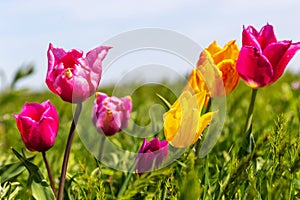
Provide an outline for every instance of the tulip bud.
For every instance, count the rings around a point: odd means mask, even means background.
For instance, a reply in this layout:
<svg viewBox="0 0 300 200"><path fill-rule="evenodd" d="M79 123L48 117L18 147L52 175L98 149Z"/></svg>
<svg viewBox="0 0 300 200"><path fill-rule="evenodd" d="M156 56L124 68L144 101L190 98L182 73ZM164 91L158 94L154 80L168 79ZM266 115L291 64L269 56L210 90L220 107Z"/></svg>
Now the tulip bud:
<svg viewBox="0 0 300 200"><path fill-rule="evenodd" d="M59 121L57 112L55 107L51 104L49 100L48 100L40 104L36 103L27 103L24 105L20 114L15 114L14 116L16 120L18 128L21 134L22 139L26 147L31 151L35 151L44 152L51 148L54 144L57 134L59 125Z"/></svg>
<svg viewBox="0 0 300 200"><path fill-rule="evenodd" d="M153 138L149 143L145 138L142 145L139 151L138 155L136 159L136 172L140 175L145 172L149 171L153 169L157 169L162 163L164 159L168 156L168 142L166 141L161 141L157 138Z"/></svg>
<svg viewBox="0 0 300 200"><path fill-rule="evenodd" d="M108 96L104 93L97 93L96 96L92 113L92 118L93 122L99 133L103 133L107 136L111 136L125 128L127 128L131 110L132 110L132 102L131 97L128 97L118 98L114 96L110 97Z"/></svg>

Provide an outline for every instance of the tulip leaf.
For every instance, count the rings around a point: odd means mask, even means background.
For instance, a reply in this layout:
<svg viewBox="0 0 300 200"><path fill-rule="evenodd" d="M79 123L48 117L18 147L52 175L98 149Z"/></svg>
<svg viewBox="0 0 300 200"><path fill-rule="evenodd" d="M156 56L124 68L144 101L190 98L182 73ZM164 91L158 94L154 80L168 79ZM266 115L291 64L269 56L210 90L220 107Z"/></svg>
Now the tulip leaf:
<svg viewBox="0 0 300 200"><path fill-rule="evenodd" d="M45 180L43 180L39 183L33 181L31 185L32 193L33 197L36 199L55 200L55 197L51 189L51 188Z"/></svg>
<svg viewBox="0 0 300 200"><path fill-rule="evenodd" d="M33 64L29 64L27 65L21 66L16 73L12 82L11 83L11 88L13 89L18 81L21 79L26 77L30 75L34 72L34 68Z"/></svg>
<svg viewBox="0 0 300 200"><path fill-rule="evenodd" d="M12 150L14 153L26 168L30 174L31 177L35 182L40 183L44 178L38 167L31 162L26 158L24 157L20 154L13 148L12 149Z"/></svg>
<svg viewBox="0 0 300 200"><path fill-rule="evenodd" d="M22 173L25 169L25 167L21 164L23 163L17 162L19 163L14 163L6 165L0 169L0 174L1 180L0 182L1 184L16 177Z"/></svg>
<svg viewBox="0 0 300 200"><path fill-rule="evenodd" d="M168 108L169 110L171 108L171 104L162 96L160 94L156 93L156 94Z"/></svg>

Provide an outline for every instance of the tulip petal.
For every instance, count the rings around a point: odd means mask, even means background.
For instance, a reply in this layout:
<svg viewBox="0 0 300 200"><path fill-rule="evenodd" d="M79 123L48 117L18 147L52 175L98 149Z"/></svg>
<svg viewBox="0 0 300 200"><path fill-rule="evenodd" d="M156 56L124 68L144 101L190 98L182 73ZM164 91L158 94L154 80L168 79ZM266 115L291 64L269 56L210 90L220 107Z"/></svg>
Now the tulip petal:
<svg viewBox="0 0 300 200"><path fill-rule="evenodd" d="M49 66L53 66L57 64L59 63L57 62L60 62L67 53L64 49L60 48L55 48L50 42L48 50L48 55L49 53L53 56L51 56L52 59L47 61L50 62L51 60L51 65Z"/></svg>
<svg viewBox="0 0 300 200"><path fill-rule="evenodd" d="M123 119L121 127L121 129L127 128L129 121L130 116L130 112L132 109L132 100L130 96L122 98L121 99L122 103L123 102L122 106L122 110L124 111L123 115Z"/></svg>
<svg viewBox="0 0 300 200"><path fill-rule="evenodd" d="M112 48L113 47L105 46L100 46L88 52L86 56L86 60L88 61L89 65L92 70L93 71L97 73L101 73L101 68L103 59L105 58L108 52L108 50Z"/></svg>
<svg viewBox="0 0 300 200"><path fill-rule="evenodd" d="M274 73L275 73L277 65L278 65L283 56L290 46L291 45L291 41L283 41L279 42L270 44L264 49L263 54L269 61L273 67Z"/></svg>
<svg viewBox="0 0 300 200"><path fill-rule="evenodd" d="M224 85L226 93L226 95L227 95L233 91L236 87L238 85L239 79L239 75L236 69L236 61L235 61L231 59L226 59L228 60L224 60L216 65L222 73L222 78Z"/></svg>
<svg viewBox="0 0 300 200"><path fill-rule="evenodd" d="M85 77L86 76L74 76L73 88L74 89L70 91L72 96L71 102L74 103L78 103L82 102L87 98L90 96L91 96L91 91L93 91L92 93L94 93L96 91L92 89L86 89L91 87L88 81Z"/></svg>
<svg viewBox="0 0 300 200"><path fill-rule="evenodd" d="M58 114L56 109L50 102L50 100L47 100L43 102L42 101L41 106L43 106L45 111L44 112L41 117L41 118L46 117L52 116L51 117L55 122L59 121L59 119ZM56 126L58 126L57 124Z"/></svg>
<svg viewBox="0 0 300 200"><path fill-rule="evenodd" d="M31 117L24 116L20 114L17 118L15 117L17 120L17 126L21 134L21 136L22 140L26 147L27 148L31 151L33 151L35 150L30 143L31 142L28 138L28 133L30 133L36 124L37 123L30 118Z"/></svg>
<svg viewBox="0 0 300 200"><path fill-rule="evenodd" d="M266 57L260 53L257 49L253 47L246 46L241 49L237 62L236 67L238 72L241 77L249 86L253 88L257 88L262 87L270 83L271 80L273 76L273 71L272 66Z"/></svg>
<svg viewBox="0 0 300 200"><path fill-rule="evenodd" d="M260 52L261 48L260 45L257 39L258 35L258 33L256 29L252 26L248 26L247 28L243 27L242 38L242 45L245 46L251 46L257 48Z"/></svg>
<svg viewBox="0 0 300 200"><path fill-rule="evenodd" d="M217 113L218 112L208 112L201 116L199 121L197 129L197 133L194 139L193 144L200 138L205 128L206 128L213 118Z"/></svg>
<svg viewBox="0 0 300 200"><path fill-rule="evenodd" d="M54 144L56 136L58 129L56 124L54 120L50 118L44 118L39 125L34 127L32 130L32 132L28 135L28 139L33 147L35 151L44 152L51 148Z"/></svg>
<svg viewBox="0 0 300 200"><path fill-rule="evenodd" d="M48 100L40 104L34 103L26 103L23 107L21 113L18 115L14 115L15 119L16 117L17 126L21 134L22 139L26 147L31 151L37 151L42 152L46 151L53 146L57 133L59 124L58 115L56 110L54 106Z"/></svg>
<svg viewBox="0 0 300 200"><path fill-rule="evenodd" d="M222 47L219 46L216 41L212 41L214 42L210 44L206 49L211 55L213 55L219 52L220 51L222 51Z"/></svg>
<svg viewBox="0 0 300 200"><path fill-rule="evenodd" d="M114 96L110 97L105 94L106 93L100 93L100 92L96 94L96 100L94 101L94 105L92 113L92 120L97 129L97 131L106 135L106 136L110 136L120 131L125 128L127 128L131 110L132 108L132 101L130 97L128 97L118 98Z"/></svg>
<svg viewBox="0 0 300 200"><path fill-rule="evenodd" d="M25 103L25 104L22 109L21 114L22 112L22 116L26 116L37 122L39 121L42 115L45 110L44 106L37 103Z"/></svg>
<svg viewBox="0 0 300 200"><path fill-rule="evenodd" d="M190 146L196 136L197 132L197 126L199 119L199 111L193 108L189 112L185 112L185 114L182 121L181 122L178 133L175 135L174 139L170 141L170 144L175 147L178 148L185 148Z"/></svg>
<svg viewBox="0 0 300 200"><path fill-rule="evenodd" d="M205 50L201 53L199 60L199 61L201 64L202 65L198 65L197 68L200 72L205 82L207 89L207 93L209 93L211 97L222 96L226 95L225 94L225 92L222 79L222 73L216 66L209 53Z"/></svg>
<svg viewBox="0 0 300 200"><path fill-rule="evenodd" d="M222 48L219 52L215 52L214 54L210 52L213 58L215 64L217 64L222 61L226 59L238 60L237 59L239 53L239 49L235 41L236 40L231 40L233 41L230 41L225 45L223 49Z"/></svg>
<svg viewBox="0 0 300 200"><path fill-rule="evenodd" d="M177 121L182 119L180 118L182 117L178 118L177 119L176 114L177 110L171 108L170 110L163 115L164 123L164 134L167 141L172 141L176 135L179 129L180 124L181 123Z"/></svg>
<svg viewBox="0 0 300 200"><path fill-rule="evenodd" d="M272 43L276 43L277 41L274 31L273 26L268 24L263 27L262 28L259 33L257 39L260 44L261 49L264 50L268 45Z"/></svg>
<svg viewBox="0 0 300 200"><path fill-rule="evenodd" d="M179 122L177 118L177 123L180 123L179 128L175 136L170 142L174 147L181 148L187 147L191 145L195 137L197 129L197 125L201 114L199 111L198 99L189 92L183 92L180 96L179 98L180 106L182 114L181 117L182 117L180 121Z"/></svg>
<svg viewBox="0 0 300 200"><path fill-rule="evenodd" d="M156 169L160 166L168 154L168 142L166 141L161 141L156 137L153 139L149 142L148 143L146 139L145 138L136 158L136 164L135 168L138 175L141 175L142 173Z"/></svg>
<svg viewBox="0 0 300 200"><path fill-rule="evenodd" d="M182 90L184 91L188 91L194 94L204 91L209 92L206 86L204 79L203 79L201 74L199 70L195 69L193 69L190 75L189 80L184 89Z"/></svg>
<svg viewBox="0 0 300 200"><path fill-rule="evenodd" d="M281 59L276 67L275 65L274 71L274 75L272 79L272 82L275 82L283 73L287 65L300 48L300 42L296 43L292 43L288 50L285 53L281 58Z"/></svg>

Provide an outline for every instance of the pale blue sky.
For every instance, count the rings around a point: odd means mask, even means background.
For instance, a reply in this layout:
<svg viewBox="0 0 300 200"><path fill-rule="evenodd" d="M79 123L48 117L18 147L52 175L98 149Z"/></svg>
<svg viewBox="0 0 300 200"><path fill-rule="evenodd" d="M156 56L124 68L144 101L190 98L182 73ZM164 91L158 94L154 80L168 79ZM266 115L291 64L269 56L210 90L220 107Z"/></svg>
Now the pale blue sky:
<svg viewBox="0 0 300 200"><path fill-rule="evenodd" d="M215 40L222 46L230 40L236 39L240 47L242 26L253 25L259 29L268 22L274 26L278 40L289 39L300 42L300 1L294 0L209 0L193 0L153 0L149 1L139 0L113 0L109 1L91 0L80 1L72 0L54 0L50 1L36 0L2 0L0 4L0 73L6 73L6 84L11 80L14 73L20 65L32 62L36 67L36 74L20 82L17 87L23 87L46 88L44 81L47 68L47 61L46 52L50 41L56 46L67 49L74 48L82 49L86 52L114 36L130 30L148 27L153 27L172 30L181 33L198 43L201 47L205 47ZM287 68L300 71L300 55L296 55ZM107 74L103 79L103 84L110 79ZM3 88L3 80L0 80L0 88Z"/></svg>

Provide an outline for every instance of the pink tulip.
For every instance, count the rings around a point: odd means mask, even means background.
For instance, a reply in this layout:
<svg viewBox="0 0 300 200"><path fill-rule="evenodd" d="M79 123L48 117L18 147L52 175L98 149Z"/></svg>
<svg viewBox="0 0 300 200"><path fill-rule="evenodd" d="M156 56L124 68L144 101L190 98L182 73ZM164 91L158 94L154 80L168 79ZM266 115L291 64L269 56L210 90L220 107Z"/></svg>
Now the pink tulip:
<svg viewBox="0 0 300 200"><path fill-rule="evenodd" d="M162 163L164 159L168 156L168 142L166 141L160 141L158 138L154 137L156 138L152 139L149 143L145 138L142 145L139 151L139 153L136 160L136 172L140 175L145 172L149 171L153 169L157 169Z"/></svg>
<svg viewBox="0 0 300 200"><path fill-rule="evenodd" d="M65 101L72 103L80 103L84 101L89 97L95 93L98 87L101 78L102 70L102 62L111 47L103 46L98 47L88 52L85 58L83 57L83 53L81 50L73 49L67 52L61 48L54 48L52 44L50 43L48 51L48 68L46 80L46 84L52 92L58 95Z"/></svg>
<svg viewBox="0 0 300 200"><path fill-rule="evenodd" d="M97 93L96 96L92 113L92 119L94 124L97 129L97 131L106 135L106 136L110 136L115 134L123 129L127 128L131 110L132 110L132 101L130 97L128 97L118 98L114 96L110 97L108 96L104 93Z"/></svg>
<svg viewBox="0 0 300 200"><path fill-rule="evenodd" d="M277 41L272 25L267 24L258 32L254 27L250 26L243 28L242 39L242 47L238 59L236 66L238 72L240 76L246 83L248 85L253 88L260 88L273 83L282 75L286 67L289 62L300 48L300 42L294 43L289 40Z"/></svg>
<svg viewBox="0 0 300 200"><path fill-rule="evenodd" d="M40 104L36 103L27 103L24 105L20 114L15 114L14 116L16 120L18 128L21 134L22 139L26 147L31 151L35 151L44 152L51 148L54 144L57 134L59 125L59 121L57 112L55 107L51 104L49 100L48 100Z"/></svg>

